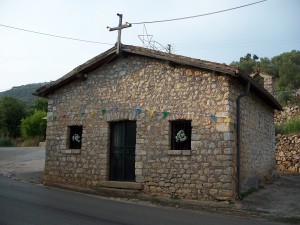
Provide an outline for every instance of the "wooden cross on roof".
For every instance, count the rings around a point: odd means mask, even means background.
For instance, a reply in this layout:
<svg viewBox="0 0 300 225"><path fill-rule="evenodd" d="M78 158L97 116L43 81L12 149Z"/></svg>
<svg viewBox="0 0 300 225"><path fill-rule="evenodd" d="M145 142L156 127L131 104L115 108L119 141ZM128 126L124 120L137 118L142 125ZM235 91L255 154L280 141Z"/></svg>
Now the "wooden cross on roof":
<svg viewBox="0 0 300 225"><path fill-rule="evenodd" d="M108 27L106 27L110 30L108 31L113 31L118 30L117 48L117 54L119 54L121 46L121 30L125 28L131 27L133 25L131 24L126 22L126 23L122 25L122 19L123 15L118 13L117 16L119 16L119 26L117 27L112 28Z"/></svg>

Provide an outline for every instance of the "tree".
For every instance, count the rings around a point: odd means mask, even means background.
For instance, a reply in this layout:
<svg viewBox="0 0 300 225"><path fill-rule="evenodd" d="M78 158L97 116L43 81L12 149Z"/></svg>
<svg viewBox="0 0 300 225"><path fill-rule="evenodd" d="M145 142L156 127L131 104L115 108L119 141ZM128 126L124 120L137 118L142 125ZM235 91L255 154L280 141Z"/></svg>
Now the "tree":
<svg viewBox="0 0 300 225"><path fill-rule="evenodd" d="M31 115L27 117L21 121L21 134L24 139L30 138L34 138L36 137L42 140L46 139L45 138L46 130L46 120L42 118L46 117L46 112L45 112L41 110L35 110L35 112Z"/></svg>
<svg viewBox="0 0 300 225"><path fill-rule="evenodd" d="M35 110L40 110L46 112L47 112L48 102L48 100L44 98L37 98L30 107L31 110L30 110L33 114Z"/></svg>
<svg viewBox="0 0 300 225"><path fill-rule="evenodd" d="M0 100L0 136L17 137L20 135L19 126L21 119L26 116L25 104L19 100L15 98L9 97L5 97L1 99Z"/></svg>
<svg viewBox="0 0 300 225"><path fill-rule="evenodd" d="M300 88L300 51L293 50L293 51L276 56L272 58L272 62L275 66L276 70L276 73L279 79L277 84L280 89L284 89L286 86L290 86L292 89L296 89Z"/></svg>
<svg viewBox="0 0 300 225"><path fill-rule="evenodd" d="M259 67L259 71L264 72L271 75L275 77L278 77L278 73L276 69L276 67L273 61L270 59L266 57L262 58L260 58Z"/></svg>
<svg viewBox="0 0 300 225"><path fill-rule="evenodd" d="M292 50L294 51L284 53L274 57L270 59L266 57L258 59L259 58L255 55L252 56L249 52L245 57L241 57L239 62L237 61L232 62L231 65L240 67L239 68L243 71L250 74L256 71L264 72L271 75L276 78L276 89L275 94L280 102L280 103L284 105L292 103L296 103L297 100L294 95L295 90L300 88L300 51Z"/></svg>
<svg viewBox="0 0 300 225"><path fill-rule="evenodd" d="M249 52L245 57L241 57L239 63L238 61L234 61L229 65L233 66L237 66L244 72L248 74L250 74L257 70L259 62L257 61L258 57L258 56L254 54L253 57Z"/></svg>
<svg viewBox="0 0 300 225"><path fill-rule="evenodd" d="M276 97L280 104L285 105L287 105L291 103L294 103L295 99L295 96L293 94L292 89L290 85L287 86L282 88L279 88L277 85L275 90L276 94Z"/></svg>

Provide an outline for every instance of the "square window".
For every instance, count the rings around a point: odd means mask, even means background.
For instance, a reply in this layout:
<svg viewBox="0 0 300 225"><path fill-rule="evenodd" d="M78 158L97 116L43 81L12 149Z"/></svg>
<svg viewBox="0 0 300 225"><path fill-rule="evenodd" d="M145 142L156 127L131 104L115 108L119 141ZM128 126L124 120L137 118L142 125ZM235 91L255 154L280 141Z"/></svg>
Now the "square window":
<svg viewBox="0 0 300 225"><path fill-rule="evenodd" d="M179 120L177 121L171 121L171 150L191 150L191 136L192 132L191 131L192 127L191 126L191 121L187 120Z"/></svg>
<svg viewBox="0 0 300 225"><path fill-rule="evenodd" d="M83 130L82 126L70 126L69 129L69 149L81 149L82 135L82 128Z"/></svg>

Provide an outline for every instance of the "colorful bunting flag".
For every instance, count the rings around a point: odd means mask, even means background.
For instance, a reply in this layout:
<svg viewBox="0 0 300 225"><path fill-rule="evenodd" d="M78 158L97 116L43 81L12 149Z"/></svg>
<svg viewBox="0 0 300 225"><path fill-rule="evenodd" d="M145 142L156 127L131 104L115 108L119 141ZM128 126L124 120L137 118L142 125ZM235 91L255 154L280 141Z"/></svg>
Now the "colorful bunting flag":
<svg viewBox="0 0 300 225"><path fill-rule="evenodd" d="M216 122L216 116L214 115L210 115L210 119L212 122Z"/></svg>
<svg viewBox="0 0 300 225"><path fill-rule="evenodd" d="M231 119L228 115L225 120L226 125L227 124L230 124L231 120Z"/></svg>
<svg viewBox="0 0 300 225"><path fill-rule="evenodd" d="M137 108L135 109L137 117L139 114L141 114L142 110L143 109Z"/></svg>
<svg viewBox="0 0 300 225"><path fill-rule="evenodd" d="M166 118L170 113L165 111L163 113L163 118Z"/></svg>
<svg viewBox="0 0 300 225"><path fill-rule="evenodd" d="M155 110L150 109L149 111L148 109L148 114L150 118L152 117L155 111Z"/></svg>

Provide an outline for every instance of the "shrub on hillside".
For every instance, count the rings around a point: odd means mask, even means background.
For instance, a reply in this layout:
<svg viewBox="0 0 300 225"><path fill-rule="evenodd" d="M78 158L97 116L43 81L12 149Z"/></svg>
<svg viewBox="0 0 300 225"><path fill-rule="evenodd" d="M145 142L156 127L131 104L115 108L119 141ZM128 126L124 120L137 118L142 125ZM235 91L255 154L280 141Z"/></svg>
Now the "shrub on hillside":
<svg viewBox="0 0 300 225"><path fill-rule="evenodd" d="M46 127L46 120L42 119L45 117L46 117L46 112L40 110L36 110L32 115L27 117L24 119L22 119L20 129L21 127L21 132L22 138L26 139L33 138L40 138L41 140L45 139Z"/></svg>

